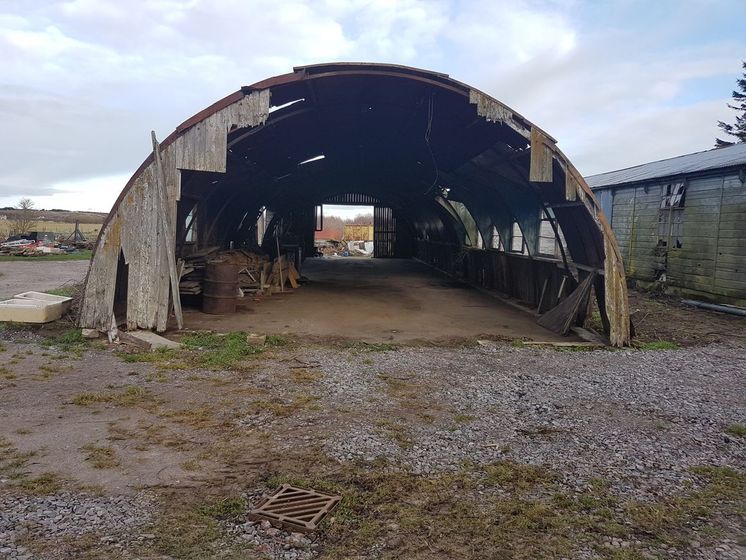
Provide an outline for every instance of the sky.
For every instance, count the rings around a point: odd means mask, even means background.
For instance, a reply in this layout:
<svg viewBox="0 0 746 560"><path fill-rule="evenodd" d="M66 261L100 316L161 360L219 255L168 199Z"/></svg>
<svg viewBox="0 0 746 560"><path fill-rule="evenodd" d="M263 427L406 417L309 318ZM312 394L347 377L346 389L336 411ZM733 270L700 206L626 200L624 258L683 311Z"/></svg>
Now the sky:
<svg viewBox="0 0 746 560"><path fill-rule="evenodd" d="M151 150L150 130L163 139L188 117L242 86L291 70L293 66L332 61L366 61L403 64L446 73L499 99L551 134L578 169L588 175L711 148L718 133L717 120L733 121L734 114L726 106L746 55L745 0L468 0L282 0L126 0L0 0L0 207L15 205L21 197L31 197L39 208L108 211L127 180Z"/></svg>

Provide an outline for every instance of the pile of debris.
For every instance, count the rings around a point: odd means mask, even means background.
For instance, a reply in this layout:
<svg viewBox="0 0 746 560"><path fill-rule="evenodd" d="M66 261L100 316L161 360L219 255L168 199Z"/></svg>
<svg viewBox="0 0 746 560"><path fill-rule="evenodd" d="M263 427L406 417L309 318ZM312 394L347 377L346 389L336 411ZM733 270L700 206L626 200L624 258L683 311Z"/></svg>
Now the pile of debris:
<svg viewBox="0 0 746 560"><path fill-rule="evenodd" d="M52 254L63 254L67 252L64 248L57 246L45 245L37 243L36 241L24 238L12 241L8 241L0 244L0 255L25 256L33 257L34 256L40 256Z"/></svg>
<svg viewBox="0 0 746 560"><path fill-rule="evenodd" d="M238 286L243 295L269 294L279 291L283 291L288 285L293 288L298 288L300 276L294 265L286 260L284 256L271 260L268 256L243 249L223 250L218 247L211 247L195 253L183 259L180 264L180 279L179 290L181 295L200 295L203 290L205 267L208 263L221 262L231 263L238 266L239 271Z"/></svg>

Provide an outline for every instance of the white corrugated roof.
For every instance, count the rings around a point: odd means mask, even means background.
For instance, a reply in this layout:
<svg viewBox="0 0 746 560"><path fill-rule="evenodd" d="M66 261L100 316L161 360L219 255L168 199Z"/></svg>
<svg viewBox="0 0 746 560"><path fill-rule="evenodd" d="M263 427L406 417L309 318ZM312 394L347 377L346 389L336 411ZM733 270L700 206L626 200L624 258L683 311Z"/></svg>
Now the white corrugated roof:
<svg viewBox="0 0 746 560"><path fill-rule="evenodd" d="M746 143L739 143L732 146L704 151L671 158L610 172L590 176L585 178L591 188L596 188L643 181L658 178L681 175L689 173L740 165L746 165Z"/></svg>

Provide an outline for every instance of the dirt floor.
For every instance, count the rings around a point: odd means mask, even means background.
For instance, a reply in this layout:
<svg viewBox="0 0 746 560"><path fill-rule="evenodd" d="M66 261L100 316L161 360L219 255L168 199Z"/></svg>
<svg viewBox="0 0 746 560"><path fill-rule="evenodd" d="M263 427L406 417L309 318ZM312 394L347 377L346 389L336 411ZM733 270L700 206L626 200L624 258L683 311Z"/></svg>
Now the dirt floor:
<svg viewBox="0 0 746 560"><path fill-rule="evenodd" d="M82 282L87 272L89 264L89 260L49 261L34 261L29 257L29 262L21 261L6 261L0 262L0 300L10 298L19 293L27 291L39 291L43 292Z"/></svg>
<svg viewBox="0 0 746 560"><path fill-rule="evenodd" d="M535 317L462 283L456 282L439 272L417 261L400 259L341 258L328 257L305 260L302 275L309 280L296 290L267 297L246 299L236 314L221 316L204 314L194 309L186 309L185 326L190 329L255 331L265 333L289 333L314 337L344 337L374 342L434 341L484 336L551 341L567 340L537 325Z"/></svg>

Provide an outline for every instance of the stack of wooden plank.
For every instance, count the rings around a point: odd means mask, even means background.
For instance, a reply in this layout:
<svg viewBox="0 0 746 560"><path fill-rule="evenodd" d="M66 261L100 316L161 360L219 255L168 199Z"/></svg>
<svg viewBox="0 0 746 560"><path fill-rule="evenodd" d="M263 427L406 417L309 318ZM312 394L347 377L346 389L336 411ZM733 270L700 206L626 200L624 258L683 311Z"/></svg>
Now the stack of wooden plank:
<svg viewBox="0 0 746 560"><path fill-rule="evenodd" d="M285 291L287 284L291 288L298 288L300 276L297 271L293 263L286 260L284 256L280 256L270 263L266 263L262 271L261 280L261 284L263 292L268 294Z"/></svg>
<svg viewBox="0 0 746 560"><path fill-rule="evenodd" d="M201 293L205 266L209 262L229 262L239 266L239 287L245 292L257 293L262 290L261 280L261 273L269 260L268 256L241 249L233 250L222 250L218 247L210 247L186 257L183 262L179 288L182 295L197 295Z"/></svg>

